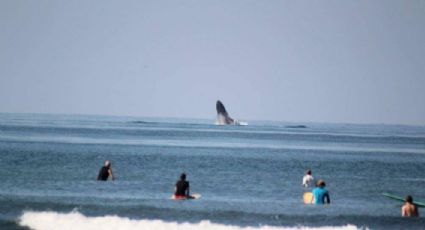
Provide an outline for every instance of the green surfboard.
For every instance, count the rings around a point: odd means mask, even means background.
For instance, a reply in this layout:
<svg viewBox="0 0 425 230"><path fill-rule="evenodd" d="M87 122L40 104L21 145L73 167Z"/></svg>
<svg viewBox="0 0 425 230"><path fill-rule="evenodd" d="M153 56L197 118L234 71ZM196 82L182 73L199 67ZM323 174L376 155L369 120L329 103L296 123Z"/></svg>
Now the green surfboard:
<svg viewBox="0 0 425 230"><path fill-rule="evenodd" d="M387 193L382 193L382 195L392 199L397 200L403 202L406 200L402 197L394 195ZM423 202L413 201L413 205L414 204L418 207L424 208L425 207L425 203Z"/></svg>

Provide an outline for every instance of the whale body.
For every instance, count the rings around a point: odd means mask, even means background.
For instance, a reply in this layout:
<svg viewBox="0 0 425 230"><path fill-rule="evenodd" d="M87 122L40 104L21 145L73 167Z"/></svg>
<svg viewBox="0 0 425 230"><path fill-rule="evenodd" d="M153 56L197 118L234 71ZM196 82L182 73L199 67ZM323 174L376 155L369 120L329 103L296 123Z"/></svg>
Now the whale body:
<svg viewBox="0 0 425 230"><path fill-rule="evenodd" d="M243 122L238 122L240 121L231 118L228 114L223 104L219 99L216 104L217 116L216 124L219 125L247 125L247 123Z"/></svg>

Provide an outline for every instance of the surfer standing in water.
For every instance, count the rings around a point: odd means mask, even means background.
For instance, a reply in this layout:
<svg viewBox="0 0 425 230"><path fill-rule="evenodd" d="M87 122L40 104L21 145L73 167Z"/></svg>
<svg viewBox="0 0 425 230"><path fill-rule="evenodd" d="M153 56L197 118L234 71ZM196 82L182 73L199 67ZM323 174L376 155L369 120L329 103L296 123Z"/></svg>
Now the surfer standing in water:
<svg viewBox="0 0 425 230"><path fill-rule="evenodd" d="M415 204L413 204L413 200L412 196L408 195L405 199L405 203L402 207L401 209L401 213L403 217L418 217L419 215L418 209L417 208Z"/></svg>
<svg viewBox="0 0 425 230"><path fill-rule="evenodd" d="M108 177L111 176L111 179L114 180L114 177L112 172L111 165L110 161L106 160L103 167L100 169L97 180L107 181Z"/></svg>
<svg viewBox="0 0 425 230"><path fill-rule="evenodd" d="M330 200L329 193L325 188L326 185L324 180L319 180L316 185L317 187L312 191L313 197L313 203L316 204L330 204Z"/></svg>
<svg viewBox="0 0 425 230"><path fill-rule="evenodd" d="M302 185L307 188L310 187L312 187L314 179L312 175L312 173L310 169L309 168L306 172L306 173L303 178Z"/></svg>
<svg viewBox="0 0 425 230"><path fill-rule="evenodd" d="M174 199L192 199L195 197L190 196L189 187L189 181L186 181L186 175L187 174L183 173L180 176L180 180L176 182L175 188Z"/></svg>

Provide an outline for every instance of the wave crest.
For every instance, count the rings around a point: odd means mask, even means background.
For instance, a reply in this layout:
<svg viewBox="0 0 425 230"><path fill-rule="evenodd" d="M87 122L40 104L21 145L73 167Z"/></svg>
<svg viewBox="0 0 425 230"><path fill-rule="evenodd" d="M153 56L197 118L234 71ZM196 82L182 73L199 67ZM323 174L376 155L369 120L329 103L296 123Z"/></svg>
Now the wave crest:
<svg viewBox="0 0 425 230"><path fill-rule="evenodd" d="M347 230L358 229L352 225L343 226L309 227L297 226L299 227L280 227L272 226L250 227L242 227L212 223L206 220L198 223L187 223L167 222L160 220L148 220L142 219L140 220L112 215L96 217L88 217L76 211L73 211L69 213L60 213L51 211L41 212L28 211L23 213L19 220L19 224L35 230L57 230L59 225L61 230L67 230L121 230L134 229L145 230L143 229L167 230L171 229L176 230L197 230L199 229L208 230L212 229L217 230L272 230L315 229L325 230L326 229L342 229Z"/></svg>

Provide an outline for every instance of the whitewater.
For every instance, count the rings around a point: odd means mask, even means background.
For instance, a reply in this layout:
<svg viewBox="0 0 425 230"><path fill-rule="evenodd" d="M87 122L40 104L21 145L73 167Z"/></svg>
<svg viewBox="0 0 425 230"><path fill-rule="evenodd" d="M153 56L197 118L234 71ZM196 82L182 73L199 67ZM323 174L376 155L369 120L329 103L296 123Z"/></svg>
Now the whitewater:
<svg viewBox="0 0 425 230"><path fill-rule="evenodd" d="M347 226L333 227L328 226L315 228L299 226L297 227L275 227L271 226L251 227L243 227L211 223L210 221L202 221L198 223L189 223L185 222L181 223L173 222L166 222L159 220L139 220L116 216L89 217L85 216L80 213L75 211L70 213L44 212L25 212L20 218L19 224L35 230L57 230L59 225L61 230L67 230L132 230L130 229L147 230L155 229L158 230L196 230L200 229L207 230L304 230L329 230L333 229L352 230L357 229L356 227L351 225Z"/></svg>

